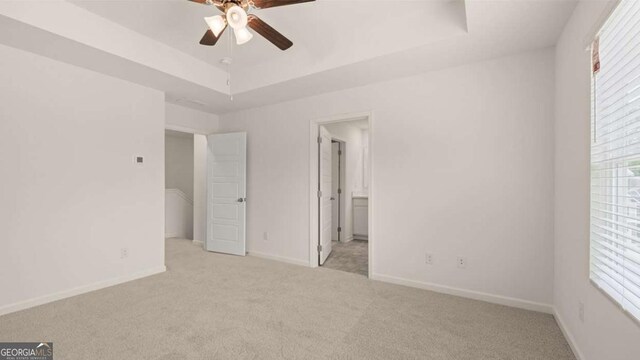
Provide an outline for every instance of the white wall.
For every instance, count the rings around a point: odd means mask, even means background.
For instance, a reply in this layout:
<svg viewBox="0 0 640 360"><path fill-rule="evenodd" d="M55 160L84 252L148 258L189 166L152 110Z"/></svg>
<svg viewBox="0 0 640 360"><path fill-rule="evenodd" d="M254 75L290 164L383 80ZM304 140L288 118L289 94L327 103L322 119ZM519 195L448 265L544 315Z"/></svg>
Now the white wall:
<svg viewBox="0 0 640 360"><path fill-rule="evenodd" d="M193 200L187 197L180 189L170 188L165 190L165 238L170 238L193 239Z"/></svg>
<svg viewBox="0 0 640 360"><path fill-rule="evenodd" d="M2 230L0 260L0 314L53 299L164 270L164 232L163 225L164 193L164 96L161 92L0 45L0 154L0 226ZM142 166L134 164L134 155L143 155L146 161ZM122 248L128 249L128 257L121 259Z"/></svg>
<svg viewBox="0 0 640 360"><path fill-rule="evenodd" d="M556 64L557 90L556 94L555 187L555 303L557 314L583 360L624 360L635 359L640 356L640 326L624 315L618 307L589 282L589 194L590 166L590 54L586 49L596 27L611 4L604 2L580 2L557 44ZM584 323L579 320L578 311L580 301L584 304Z"/></svg>
<svg viewBox="0 0 640 360"><path fill-rule="evenodd" d="M553 48L434 72L426 74L225 115L220 119L220 131L248 131L248 250L300 262L309 262L310 157L309 148L310 120L341 114L373 111L373 125L371 129L373 160L374 245L373 272L375 277L393 281L409 281L416 286L435 284L534 302L533 307L547 309L553 298L553 177L554 55ZM468 267L463 270L456 267L456 256L468 257ZM434 253L434 266L424 264L425 252ZM265 241L261 235L269 231L269 240Z"/></svg>
<svg viewBox="0 0 640 360"><path fill-rule="evenodd" d="M217 130L219 119L218 115L213 114L196 110L171 103L165 103L166 113L166 128L174 130L203 134L208 134L213 133Z"/></svg>
<svg viewBox="0 0 640 360"><path fill-rule="evenodd" d="M325 128L334 136L341 140L345 141L345 148L343 152L345 156L345 161L344 188L342 193L344 204L344 220L342 236L342 240L349 241L353 239L353 217L352 192L363 192L363 143L362 130L347 122L338 123L325 125Z"/></svg>
<svg viewBox="0 0 640 360"><path fill-rule="evenodd" d="M165 136L165 189L178 189L185 193L189 199L193 199L194 175L194 145L193 134L175 135L169 132Z"/></svg>

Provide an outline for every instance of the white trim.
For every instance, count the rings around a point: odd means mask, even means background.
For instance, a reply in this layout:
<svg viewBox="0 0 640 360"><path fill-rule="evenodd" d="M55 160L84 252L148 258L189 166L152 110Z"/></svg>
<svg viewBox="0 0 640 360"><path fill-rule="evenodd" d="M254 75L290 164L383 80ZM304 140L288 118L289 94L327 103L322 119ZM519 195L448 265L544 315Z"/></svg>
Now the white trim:
<svg viewBox="0 0 640 360"><path fill-rule="evenodd" d="M166 238L164 239L169 239L176 238L181 239L185 237L179 235L181 234L165 233L164 237Z"/></svg>
<svg viewBox="0 0 640 360"><path fill-rule="evenodd" d="M640 318L638 318L630 312L616 299L604 289L595 281L590 277L589 281L592 286L597 289L600 294L602 295L616 307L637 325L640 325Z"/></svg>
<svg viewBox="0 0 640 360"><path fill-rule="evenodd" d="M197 246L201 246L200 247L204 248L204 241L202 240L192 240L193 244Z"/></svg>
<svg viewBox="0 0 640 360"><path fill-rule="evenodd" d="M405 279L392 276L377 274L373 274L370 278L374 280L417 288L428 290L440 293L493 303L517 308L545 313L549 314L553 314L554 310L553 306L550 304L539 303L526 300L464 289L452 287L437 284Z"/></svg>
<svg viewBox="0 0 640 360"><path fill-rule="evenodd" d="M120 284L161 273L166 271L166 267L164 265L131 274L102 281L70 289L47 295L18 302L0 307L0 315L3 315L26 309L45 304L67 298Z"/></svg>
<svg viewBox="0 0 640 360"><path fill-rule="evenodd" d="M341 154L339 155L340 159L345 159L340 161L339 189L346 189L346 159L348 155L347 145L347 141L337 136L332 135L332 141L336 141L340 144ZM347 212L346 209L347 202L346 197L346 193L338 193L339 201L339 225L344 228L347 222L346 217ZM342 232L338 233L338 238L342 237ZM343 240L341 239L340 242L347 242L351 240ZM333 238L333 233L332 236L332 241L336 241ZM335 225L337 224L332 224L332 229Z"/></svg>
<svg viewBox="0 0 640 360"><path fill-rule="evenodd" d="M282 262L286 263L300 266L309 267L309 265L307 261L290 258L262 253L256 252L248 252L247 255L250 256L276 261Z"/></svg>
<svg viewBox="0 0 640 360"><path fill-rule="evenodd" d="M346 237L346 238L341 240L340 242L345 242L343 243L349 242L353 240L354 240L354 236L348 236L350 237Z"/></svg>
<svg viewBox="0 0 640 360"><path fill-rule="evenodd" d="M374 182L373 173L374 145L373 141L374 137L374 130L373 111L348 114L344 114L323 118L310 120L309 155L309 193L310 199L309 226L309 261L307 266L314 268L318 266L318 252L317 248L318 240L318 231L317 184L317 166L318 160L317 139L319 132L319 126L334 123L352 121L362 119L368 119L369 127L369 162L368 215L369 219L368 224L368 273L370 278L373 273L374 233L373 218Z"/></svg>
<svg viewBox="0 0 640 360"><path fill-rule="evenodd" d="M586 358L582 354L577 345L577 343L562 319L562 317L555 306L553 310L553 315L557 323L569 345L573 353L577 360L583 360Z"/></svg>
<svg viewBox="0 0 640 360"><path fill-rule="evenodd" d="M207 133L197 129L178 125L166 124L165 125L165 130L170 130L187 133L194 134L198 134L207 135Z"/></svg>
<svg viewBox="0 0 640 360"><path fill-rule="evenodd" d="M375 246L374 237L374 198L375 180L373 174L375 154L374 140L375 136L374 125L374 115L372 111L368 115L369 128L368 133L368 145L369 163L367 176L369 181L367 190L368 196L367 202L368 206L368 233L367 237L368 253L368 275L370 279L374 273L373 258L374 260L374 244Z"/></svg>
<svg viewBox="0 0 640 360"><path fill-rule="evenodd" d="M591 51L591 45L594 40L601 30L611 15L617 7L621 0L617 0L607 3L607 4L597 20L593 25L585 37L583 43L587 51Z"/></svg>

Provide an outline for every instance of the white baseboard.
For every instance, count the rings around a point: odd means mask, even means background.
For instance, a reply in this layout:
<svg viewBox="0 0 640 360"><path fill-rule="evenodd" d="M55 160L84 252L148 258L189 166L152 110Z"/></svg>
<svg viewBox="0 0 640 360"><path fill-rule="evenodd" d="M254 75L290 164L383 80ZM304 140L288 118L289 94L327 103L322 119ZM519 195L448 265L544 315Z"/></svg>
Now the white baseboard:
<svg viewBox="0 0 640 360"><path fill-rule="evenodd" d="M585 360L585 358L580 351L574 338L569 331L556 308L553 309L553 315L557 323L569 345L573 353L577 360Z"/></svg>
<svg viewBox="0 0 640 360"><path fill-rule="evenodd" d="M284 257L272 255L256 252L248 252L247 254L250 256L258 257L260 258L278 261L301 266L309 267L309 263L306 261Z"/></svg>
<svg viewBox="0 0 640 360"><path fill-rule="evenodd" d="M110 279L86 285L31 299L7 305L0 307L0 315L3 315L41 305L63 299L82 294L101 289L138 279L164 272L167 270L165 266L158 267L138 272L124 276Z"/></svg>
<svg viewBox="0 0 640 360"><path fill-rule="evenodd" d="M411 280L386 275L372 274L371 279L385 282L428 290L440 293L478 300L503 305L528 310L546 313L553 314L553 306L549 304L539 303L521 299L508 297L481 292L446 286L442 285Z"/></svg>
<svg viewBox="0 0 640 360"><path fill-rule="evenodd" d="M192 240L193 244L201 247L204 248L204 241L200 240Z"/></svg>
<svg viewBox="0 0 640 360"><path fill-rule="evenodd" d="M354 238L353 236L349 236L349 237L344 238L346 239L341 239L340 242L349 242L355 239Z"/></svg>

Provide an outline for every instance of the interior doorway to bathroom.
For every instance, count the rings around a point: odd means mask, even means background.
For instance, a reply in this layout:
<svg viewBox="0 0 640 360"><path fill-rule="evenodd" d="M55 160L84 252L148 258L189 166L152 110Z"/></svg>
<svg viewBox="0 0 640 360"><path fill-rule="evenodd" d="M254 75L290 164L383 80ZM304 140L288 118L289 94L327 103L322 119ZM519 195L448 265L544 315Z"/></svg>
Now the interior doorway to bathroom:
<svg viewBox="0 0 640 360"><path fill-rule="evenodd" d="M318 152L318 264L324 267L368 276L369 271L369 128L369 117L354 118L319 125Z"/></svg>

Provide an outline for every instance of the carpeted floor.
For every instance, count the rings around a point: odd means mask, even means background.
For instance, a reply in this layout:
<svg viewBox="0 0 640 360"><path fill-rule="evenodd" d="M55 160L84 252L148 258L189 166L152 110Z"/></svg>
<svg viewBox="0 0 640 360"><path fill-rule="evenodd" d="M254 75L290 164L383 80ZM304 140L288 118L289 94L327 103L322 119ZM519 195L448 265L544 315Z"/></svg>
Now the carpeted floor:
<svg viewBox="0 0 640 360"><path fill-rule="evenodd" d="M360 240L353 240L348 242L342 242L332 241L332 251L322 267L354 273L367 276L368 272L368 242Z"/></svg>
<svg viewBox="0 0 640 360"><path fill-rule="evenodd" d="M0 341L54 341L55 359L137 359L445 359L449 360L514 359L575 359L552 316L395 285L372 281L362 276L324 268L313 269L252 257L236 257L205 252L188 240L167 240L167 272L139 280L0 317Z"/></svg>

